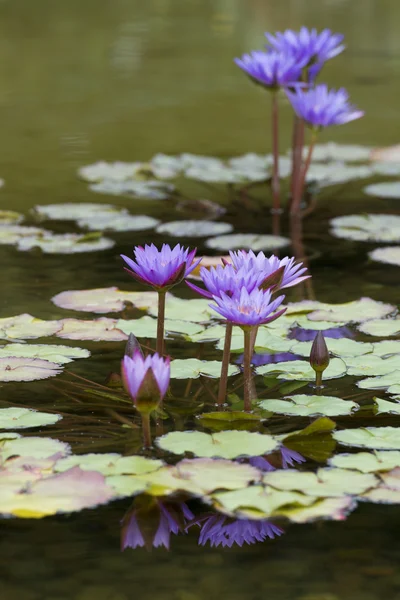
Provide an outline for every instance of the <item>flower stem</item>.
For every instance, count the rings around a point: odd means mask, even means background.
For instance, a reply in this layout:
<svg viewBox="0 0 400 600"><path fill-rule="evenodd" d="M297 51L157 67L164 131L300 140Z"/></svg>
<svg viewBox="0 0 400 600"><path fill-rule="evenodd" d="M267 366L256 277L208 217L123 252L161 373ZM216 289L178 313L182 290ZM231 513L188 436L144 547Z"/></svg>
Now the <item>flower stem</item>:
<svg viewBox="0 0 400 600"><path fill-rule="evenodd" d="M316 372L315 387L317 388L321 388L322 386L322 372Z"/></svg>
<svg viewBox="0 0 400 600"><path fill-rule="evenodd" d="M252 329L250 328L243 329L244 333L244 409L247 413L251 411L252 378L251 364L252 350Z"/></svg>
<svg viewBox="0 0 400 600"><path fill-rule="evenodd" d="M217 404L220 406L224 404L226 399L228 374L230 355L231 343L233 326L231 322L227 321L226 323L225 338L223 353L223 358L222 362Z"/></svg>
<svg viewBox="0 0 400 600"><path fill-rule="evenodd" d="M275 89L272 93L272 128L273 150L273 162L272 183L273 205L273 213L280 213L280 190L279 167L279 142L278 119L278 103L277 92Z"/></svg>
<svg viewBox="0 0 400 600"><path fill-rule="evenodd" d="M164 331L165 309L165 305L166 295L165 291L158 291L158 312L157 329L156 352L161 356L163 356L164 350Z"/></svg>
<svg viewBox="0 0 400 600"><path fill-rule="evenodd" d="M151 438L150 419L150 414L148 413L143 413L141 414L142 420L142 426L143 440L144 448L151 448L152 442Z"/></svg>

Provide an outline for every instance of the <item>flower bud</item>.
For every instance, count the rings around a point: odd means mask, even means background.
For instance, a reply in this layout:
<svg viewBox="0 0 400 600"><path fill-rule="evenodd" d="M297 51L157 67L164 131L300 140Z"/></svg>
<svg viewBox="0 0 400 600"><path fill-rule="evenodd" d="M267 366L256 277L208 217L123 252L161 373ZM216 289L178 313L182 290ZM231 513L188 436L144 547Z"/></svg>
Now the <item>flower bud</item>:
<svg viewBox="0 0 400 600"><path fill-rule="evenodd" d="M319 331L316 336L313 342L310 354L310 364L313 369L316 373L322 373L328 366L330 361L329 352L322 331Z"/></svg>
<svg viewBox="0 0 400 600"><path fill-rule="evenodd" d="M122 377L124 384L126 390L132 399L138 411L142 414L148 414L155 410L163 399L168 389L170 377L170 363L169 358L164 359L157 354L144 358L139 349L134 352L132 358L126 355L122 361Z"/></svg>

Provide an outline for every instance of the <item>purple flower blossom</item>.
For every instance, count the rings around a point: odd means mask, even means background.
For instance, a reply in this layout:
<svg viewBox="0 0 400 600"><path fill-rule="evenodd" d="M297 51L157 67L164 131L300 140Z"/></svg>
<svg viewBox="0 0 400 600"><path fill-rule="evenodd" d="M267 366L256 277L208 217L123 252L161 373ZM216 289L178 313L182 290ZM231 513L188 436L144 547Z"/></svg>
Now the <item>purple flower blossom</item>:
<svg viewBox="0 0 400 600"><path fill-rule="evenodd" d="M256 456L254 457L250 457L248 460L249 464L254 467L257 468L262 471L269 472L277 470L275 468L268 460L261 456Z"/></svg>
<svg viewBox="0 0 400 600"><path fill-rule="evenodd" d="M295 451L282 446L281 448L282 466L285 469L293 467L295 463L302 463L306 461L306 460L302 455Z"/></svg>
<svg viewBox="0 0 400 600"><path fill-rule="evenodd" d="M205 297L211 299L215 296L220 296L222 292L230 296L234 294L239 289L243 287L249 292L256 288L259 288L265 278L262 272L253 270L247 266L243 266L243 268L237 269L228 263L225 267L220 265L208 269L204 267L200 267L200 275L207 290L202 289L190 282L186 281L187 285L195 291Z"/></svg>
<svg viewBox="0 0 400 600"><path fill-rule="evenodd" d="M209 304L210 307L224 317L230 322L241 327L250 327L268 323L282 315L286 309L285 308L274 314L272 314L281 304L284 299L283 294L271 302L271 292L254 289L249 293L244 286L231 297L222 291L220 297L214 295L213 298L216 304Z"/></svg>
<svg viewBox="0 0 400 600"><path fill-rule="evenodd" d="M255 81L263 85L274 89L286 86L292 86L299 81L301 74L301 70L304 65L300 64L296 57L287 53L272 50L267 52L263 51L254 51L249 54L244 54L241 59L235 57L235 63L249 75Z"/></svg>
<svg viewBox="0 0 400 600"><path fill-rule="evenodd" d="M122 378L126 389L133 401L135 405L140 412L149 412L155 409L164 397L168 389L170 378L170 361L169 356L165 359L156 354L144 358L140 350L136 350L131 358L126 354L122 361Z"/></svg>
<svg viewBox="0 0 400 600"><path fill-rule="evenodd" d="M342 43L344 36L341 34L333 33L328 29L324 29L319 34L315 28L310 30L303 26L298 33L290 29L283 32L278 32L273 35L268 33L265 34L271 47L275 50L286 54L295 58L302 67L310 66L309 75L310 80L314 79L326 61L340 54L346 48Z"/></svg>
<svg viewBox="0 0 400 600"><path fill-rule="evenodd" d="M301 327L293 327L288 336L289 339L294 339L301 342L314 341L316 333L315 330L309 329L305 329ZM354 338L354 334L348 327L343 326L339 327L331 328L323 330L324 337L334 339L349 338Z"/></svg>
<svg viewBox="0 0 400 600"><path fill-rule="evenodd" d="M304 263L295 263L295 258L285 257L281 259L274 255L267 257L261 250L257 255L251 250L248 252L244 250L240 250L236 252L231 251L230 256L233 266L237 269L245 268L255 270L263 273L265 278L270 276L274 273L283 268L283 271L279 285L274 288L274 291L294 286L311 277L310 275L302 275L307 272L307 268L302 266Z"/></svg>
<svg viewBox="0 0 400 600"><path fill-rule="evenodd" d="M347 91L343 88L336 90L329 90L326 84L321 84L307 90L298 89L294 92L286 92L296 114L306 122L310 127L320 129L328 126L344 124L357 119L363 116L364 112L357 109L349 103L349 97Z"/></svg>
<svg viewBox="0 0 400 600"><path fill-rule="evenodd" d="M197 267L201 260L193 261L196 253L196 249L191 251L187 248L184 248L178 244L173 249L167 244L164 243L160 251L154 244L144 246L136 246L134 249L135 260L124 255L120 255L129 267L124 269L139 282L149 285L157 289L166 289L172 287L178 283Z"/></svg>
<svg viewBox="0 0 400 600"><path fill-rule="evenodd" d="M231 548L235 544L241 547L244 544L253 544L259 541L261 542L268 538L272 539L276 536L282 535L283 531L281 528L266 520L237 519L233 520L223 515L212 515L205 520L202 526L198 543L204 546L208 541L212 547L222 546Z"/></svg>
<svg viewBox="0 0 400 600"><path fill-rule="evenodd" d="M187 521L193 520L194 516L185 503L171 502L164 502L160 500L149 499L145 500L142 498L138 504L133 503L133 508L124 516L121 539L121 549L142 547L146 547L149 551L153 547L158 547L163 546L169 550L171 533L176 534L186 531L186 527Z"/></svg>

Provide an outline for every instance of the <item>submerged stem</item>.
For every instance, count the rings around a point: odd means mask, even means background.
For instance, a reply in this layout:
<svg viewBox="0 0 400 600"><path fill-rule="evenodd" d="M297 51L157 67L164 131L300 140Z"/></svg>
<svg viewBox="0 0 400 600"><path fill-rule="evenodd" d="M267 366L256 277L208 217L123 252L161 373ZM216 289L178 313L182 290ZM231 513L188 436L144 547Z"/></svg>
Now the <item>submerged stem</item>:
<svg viewBox="0 0 400 600"><path fill-rule="evenodd" d="M251 412L252 379L251 363L252 351L252 329L250 328L243 329L244 335L244 402L244 410L247 412Z"/></svg>
<svg viewBox="0 0 400 600"><path fill-rule="evenodd" d="M143 440L144 448L151 448L152 442L151 438L150 419L150 414L148 413L143 413L141 414L142 420L142 424Z"/></svg>
<svg viewBox="0 0 400 600"><path fill-rule="evenodd" d="M303 195L306 178L308 170L310 166L314 147L316 142L317 134L314 130L310 143L306 159L303 168L299 167L298 181L296 186L296 190L295 197L291 209L291 213L299 213L300 211L301 200Z"/></svg>
<svg viewBox="0 0 400 600"><path fill-rule="evenodd" d="M218 399L217 403L219 406L223 405L226 399L227 389L228 370L229 368L230 354L232 334L233 326L231 322L227 321L226 324L225 337L223 353L223 357L221 369L221 373L218 394Z"/></svg>
<svg viewBox="0 0 400 600"><path fill-rule="evenodd" d="M158 310L157 329L156 352L161 356L163 356L164 350L164 331L165 309L165 305L166 295L165 291L158 291Z"/></svg>
<svg viewBox="0 0 400 600"><path fill-rule="evenodd" d="M278 103L277 92L275 89L272 93L272 129L273 151L273 161L272 184L273 206L273 212L278 213L280 212L280 190L279 167L279 144L278 121Z"/></svg>

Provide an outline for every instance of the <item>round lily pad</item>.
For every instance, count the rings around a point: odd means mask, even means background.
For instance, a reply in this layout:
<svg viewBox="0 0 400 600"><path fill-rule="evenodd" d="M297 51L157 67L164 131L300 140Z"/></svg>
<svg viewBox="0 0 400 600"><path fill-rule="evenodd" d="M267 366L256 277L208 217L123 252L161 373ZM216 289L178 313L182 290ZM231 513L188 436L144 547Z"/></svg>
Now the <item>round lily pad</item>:
<svg viewBox="0 0 400 600"><path fill-rule="evenodd" d="M157 445L162 449L177 454L183 454L188 452L200 457L216 457L229 459L236 458L240 456L258 456L267 454L279 447L279 442L271 436L243 431L232 430L219 432L211 435L206 433L196 431L174 432L169 433L161 437L156 440Z"/></svg>
<svg viewBox="0 0 400 600"><path fill-rule="evenodd" d="M116 324L116 328L128 335L132 333L138 338L144 337L153 338L157 338L157 320L149 316L145 316L139 319L129 320L118 320ZM175 334L188 336L192 336L203 331L204 327L198 323L193 323L189 321L185 321L166 319L164 323L165 332L171 334Z"/></svg>
<svg viewBox="0 0 400 600"><path fill-rule="evenodd" d="M4 358L0 358L0 381L4 382L17 381L32 381L44 379L58 375L62 370L59 364L46 360L42 360L37 358L15 357L8 357Z"/></svg>
<svg viewBox="0 0 400 600"><path fill-rule="evenodd" d="M164 234L174 237L206 237L212 235L218 235L227 233L233 230L233 226L228 223L218 222L203 220L187 220L183 221L175 221L162 224L156 228L157 233Z"/></svg>
<svg viewBox="0 0 400 600"><path fill-rule="evenodd" d="M173 297L167 298L165 315L166 319L175 320L186 320L192 322L201 323L210 321L211 316L214 312L209 306L210 301L205 299L184 299ZM155 317L157 317L158 310L156 305L149 307L148 312Z"/></svg>
<svg viewBox="0 0 400 600"><path fill-rule="evenodd" d="M0 358L7 357L14 357L35 358L48 360L54 363L63 364L69 363L78 358L86 358L90 356L90 352L86 349L62 345L30 344L11 343L0 349Z"/></svg>
<svg viewBox="0 0 400 600"><path fill-rule="evenodd" d="M294 360L296 361L286 361L278 363L265 365L257 368L257 373L263 375L276 374L279 379L305 381L311 381L315 380L315 373L308 361ZM330 361L329 365L323 374L323 379L332 379L341 377L346 374L346 366L342 359L334 358Z"/></svg>
<svg viewBox="0 0 400 600"><path fill-rule="evenodd" d="M334 236L341 238L358 241L379 242L397 242L400 237L400 215L376 214L361 214L359 215L349 215L337 217L331 220L331 224L333 228L331 232Z"/></svg>
<svg viewBox="0 0 400 600"><path fill-rule="evenodd" d="M118 207L110 204L98 203L57 203L59 204L38 205L33 208L34 214L44 219L68 221L74 221L91 217L95 218L97 214L108 215L111 219L115 213L116 215L122 210Z"/></svg>
<svg viewBox="0 0 400 600"><path fill-rule="evenodd" d="M370 252L368 255L371 259L375 261L393 265L400 266L400 246L393 246L389 247L383 248L378 248Z"/></svg>
<svg viewBox="0 0 400 600"><path fill-rule="evenodd" d="M51 235L51 233L43 229L36 227L17 225L12 224L10 225L6 224L2 224L0 227L0 245L17 245L22 242L23 239L26 238L30 239L46 235Z"/></svg>
<svg viewBox="0 0 400 600"><path fill-rule="evenodd" d="M360 452L349 454L338 454L332 457L329 461L329 465L343 469L347 469L360 471L364 473L372 473L390 470L396 467L400 467L400 451L396 451L384 450L386 451Z"/></svg>
<svg viewBox="0 0 400 600"><path fill-rule="evenodd" d="M176 359L171 362L171 378L182 379L197 378L201 375L216 378L220 377L222 363L219 361L204 361L193 358L188 359ZM230 376L240 373L239 368L235 365L229 365L228 374Z"/></svg>
<svg viewBox="0 0 400 600"><path fill-rule="evenodd" d="M360 162L369 161L372 148L367 146L344 144L338 144L334 142L330 142L323 144L315 144L313 151L313 161L320 161L324 162L331 161ZM304 150L304 157L305 159L309 148L305 147Z"/></svg>
<svg viewBox="0 0 400 600"><path fill-rule="evenodd" d="M0 337L7 340L24 339L30 339L51 336L61 329L62 325L60 321L45 321L34 317L28 314L22 314L11 317L0 319Z"/></svg>
<svg viewBox="0 0 400 600"><path fill-rule="evenodd" d="M135 455L133 456L122 456L116 453L110 453L100 454L93 454L71 455L56 462L55 469L58 472L63 472L73 467L78 466L85 471L95 471L101 473L106 476L117 475L141 475L155 471L164 465L163 461Z"/></svg>
<svg viewBox="0 0 400 600"><path fill-rule="evenodd" d="M123 332L117 329L116 326L117 320L103 317L101 318L92 320L68 319L61 320L62 328L56 335L60 338L64 339L77 340L106 341L120 341L127 340L128 336Z"/></svg>
<svg viewBox="0 0 400 600"><path fill-rule="evenodd" d="M109 249L115 245L114 241L108 238L97 235L92 237L88 234L76 234L72 233L60 234L47 233L40 236L24 237L19 240L17 246L18 250L23 251L28 251L37 248L41 249L43 253L58 254L69 254L91 252Z"/></svg>
<svg viewBox="0 0 400 600"><path fill-rule="evenodd" d="M141 166L141 162L128 163L120 161L117 161L113 163L109 163L105 161L99 161L93 164L82 167L78 170L79 177L88 182L93 183L105 180L122 181L134 178L138 170Z"/></svg>
<svg viewBox="0 0 400 600"><path fill-rule="evenodd" d="M368 321L363 323L358 326L358 329L363 333L374 336L379 337L389 337L394 336L400 333L400 318L394 319L377 319Z"/></svg>
<svg viewBox="0 0 400 600"><path fill-rule="evenodd" d="M396 307L392 305L377 301L367 297L363 297L358 300L342 304L332 305L326 305L319 310L314 310L307 315L308 320L315 321L325 320L326 321L352 323L359 323L373 319L384 317L395 311Z"/></svg>
<svg viewBox="0 0 400 600"><path fill-rule="evenodd" d="M359 342L345 338L334 339L329 337L326 341L329 352L345 359L345 357L351 357L365 355L373 351L373 347L371 343L367 343ZM297 342L289 349L295 354L309 357L312 345L313 342Z"/></svg>
<svg viewBox="0 0 400 600"><path fill-rule="evenodd" d="M368 195L376 196L382 198L400 198L400 181L394 181L392 182L385 182L373 184L366 186L363 191Z"/></svg>
<svg viewBox="0 0 400 600"><path fill-rule="evenodd" d="M4 210L0 210L0 225L16 224L22 221L24 217L22 214L14 211ZM0 186L1 188L1 183Z"/></svg>
<svg viewBox="0 0 400 600"><path fill-rule="evenodd" d="M168 199L174 190L174 186L157 180L141 181L124 181L104 180L99 183L93 184L89 186L91 191L111 195L116 195L131 196L145 200L155 200L155 201Z"/></svg>
<svg viewBox="0 0 400 600"><path fill-rule="evenodd" d="M349 375L356 376L370 376L387 375L400 368L400 355L395 355L386 359L382 359L379 355L371 354L369 355L354 357L349 357L345 359Z"/></svg>
<svg viewBox="0 0 400 600"><path fill-rule="evenodd" d="M59 454L58 458L70 454L71 450L69 445L56 439L44 437L19 437L14 439L8 439L1 444L0 449L0 456L2 463L12 456L17 456L41 459L52 457Z"/></svg>
<svg viewBox="0 0 400 600"><path fill-rule="evenodd" d="M158 219L143 215L132 215L124 211L119 211L121 212L109 215L105 213L100 212L96 214L81 218L77 222L78 226L93 231L142 231L155 228L160 222Z"/></svg>
<svg viewBox="0 0 400 600"><path fill-rule="evenodd" d="M281 236L250 234L228 234L210 238L205 242L205 246L209 248L227 251L232 250L236 248L251 249L256 252L263 250L272 250L284 247L290 244L290 240Z"/></svg>
<svg viewBox="0 0 400 600"><path fill-rule="evenodd" d="M53 297L51 300L56 306L66 309L87 312L99 313L118 312L123 310L126 302L132 303L137 309L146 310L151 308L157 311L158 301L158 293L151 291L127 292L120 290L116 287L98 288L86 290L70 290L62 292ZM167 294L167 301L171 300L173 295Z"/></svg>
<svg viewBox="0 0 400 600"><path fill-rule="evenodd" d="M349 415L360 407L354 402L331 396L323 396L299 394L280 400L271 399L260 402L259 406L264 409L276 413L281 414L301 416L317 416L321 415L330 416Z"/></svg>
<svg viewBox="0 0 400 600"><path fill-rule="evenodd" d="M54 424L62 418L61 415L41 412L30 409L15 407L7 408L0 409L0 429L19 429L24 428L37 427Z"/></svg>
<svg viewBox="0 0 400 600"><path fill-rule="evenodd" d="M371 427L351 429L346 429L333 432L333 436L336 441L341 444L356 447L361 447L378 450L383 450L387 449L392 450L400 450L400 428L388 426L386 427Z"/></svg>

